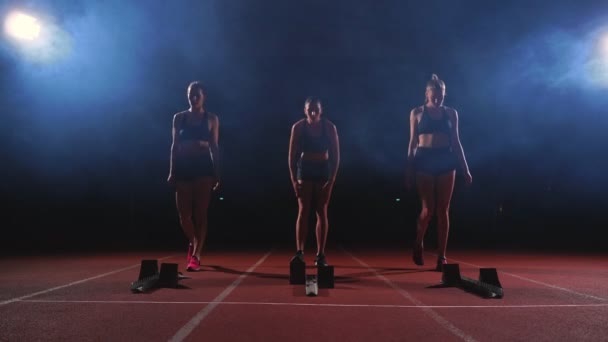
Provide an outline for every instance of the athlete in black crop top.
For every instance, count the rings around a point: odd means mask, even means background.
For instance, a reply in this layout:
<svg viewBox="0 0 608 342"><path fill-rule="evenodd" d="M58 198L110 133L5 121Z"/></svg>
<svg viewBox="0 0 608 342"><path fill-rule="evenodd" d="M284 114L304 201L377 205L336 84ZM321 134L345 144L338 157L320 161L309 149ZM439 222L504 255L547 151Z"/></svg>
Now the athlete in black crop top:
<svg viewBox="0 0 608 342"><path fill-rule="evenodd" d="M452 123L447 113L446 107L443 106L439 107L440 117L436 119L432 117L429 113L429 109L427 105L423 105L422 112L419 117L417 123L417 135L425 134L429 134L440 133L445 135L449 137L452 133Z"/></svg>
<svg viewBox="0 0 608 342"><path fill-rule="evenodd" d="M438 257L436 270L440 271L446 262L446 252L449 228L449 208L455 181L455 170L459 166L463 173L466 183L470 184L472 180L458 134L458 115L455 109L443 106L445 94L445 83L434 74L432 79L427 82L425 104L412 110L410 116L410 141L408 151L408 165L406 173L407 188L411 188L415 174L416 183L422 204L422 209L417 221L417 233L413 253L413 260L418 265L423 265L424 237L433 214L437 214L438 244Z"/></svg>
<svg viewBox="0 0 608 342"><path fill-rule="evenodd" d="M299 209L296 224L296 257L304 261L304 249L309 227L310 209L315 209L317 220L316 225L317 253L315 261L316 265L326 265L325 250L328 228L327 210L338 168L340 158L338 134L335 125L322 117L322 105L320 100L315 98L309 98L305 101L304 110L306 118L298 121L292 127L289 148L288 164L292 183L298 201ZM314 203L315 207L311 208Z"/></svg>
<svg viewBox="0 0 608 342"><path fill-rule="evenodd" d="M170 167L168 182L176 187L176 204L182 229L189 242L187 258L187 271L200 271L200 256L207 232L207 213L212 191L219 187L219 155L218 140L219 120L216 114L207 112L204 107L204 103L206 95L204 88L199 82L192 82L188 87L189 110L174 114L172 134L173 140L171 148Z"/></svg>

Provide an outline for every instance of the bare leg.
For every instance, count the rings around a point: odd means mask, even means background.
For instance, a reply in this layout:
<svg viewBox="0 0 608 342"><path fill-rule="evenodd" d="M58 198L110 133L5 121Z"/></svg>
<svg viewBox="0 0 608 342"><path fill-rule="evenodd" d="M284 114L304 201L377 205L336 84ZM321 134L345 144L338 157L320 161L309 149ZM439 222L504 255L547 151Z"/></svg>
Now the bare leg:
<svg viewBox="0 0 608 342"><path fill-rule="evenodd" d="M192 244L194 240L194 227L192 219L193 195L193 186L191 182L178 181L176 184L176 205L178 212L181 227L186 237Z"/></svg>
<svg viewBox="0 0 608 342"><path fill-rule="evenodd" d="M438 240L438 258L445 258L449 229L449 210L455 182L455 171L452 171L447 174L442 175L437 178L437 218Z"/></svg>
<svg viewBox="0 0 608 342"><path fill-rule="evenodd" d="M328 189L327 188L325 192L321 189L324 183L315 184L316 208L315 209L317 221L316 227L317 249L317 255L324 254L326 245L328 230L328 206L331 195L332 189Z"/></svg>
<svg viewBox="0 0 608 342"><path fill-rule="evenodd" d="M194 232L193 255L200 259L201 250L204 245L207 234L208 218L208 209L211 197L211 194L214 180L210 177L205 177L194 181L194 194L193 198L194 204Z"/></svg>
<svg viewBox="0 0 608 342"><path fill-rule="evenodd" d="M309 223L309 219L311 207L313 185L314 184L306 181L302 181L301 186L300 196L298 199L298 205L299 207L297 220L296 225L296 240L297 250L304 251L306 240L308 235Z"/></svg>
<svg viewBox="0 0 608 342"><path fill-rule="evenodd" d="M416 246L422 246L424 238L433 214L435 207L434 176L419 173L416 176L416 182L422 206L417 222Z"/></svg>

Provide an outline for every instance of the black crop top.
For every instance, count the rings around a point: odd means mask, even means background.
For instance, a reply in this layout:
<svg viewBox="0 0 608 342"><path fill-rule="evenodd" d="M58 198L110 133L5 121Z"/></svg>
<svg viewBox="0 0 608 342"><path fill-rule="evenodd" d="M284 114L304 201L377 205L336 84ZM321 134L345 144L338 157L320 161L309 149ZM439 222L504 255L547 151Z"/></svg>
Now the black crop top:
<svg viewBox="0 0 608 342"><path fill-rule="evenodd" d="M209 142L210 138L210 132L208 128L208 116L207 112L204 112L201 122L194 124L188 122L186 114L184 112L181 122L178 133L180 140L198 140L205 141Z"/></svg>
<svg viewBox="0 0 608 342"><path fill-rule="evenodd" d="M309 126L311 126L306 122L304 126L302 138L302 152L317 153L322 153L326 152L329 148L330 143L328 134L327 134L325 126L327 125L321 118L321 132L320 136L312 136Z"/></svg>
<svg viewBox="0 0 608 342"><path fill-rule="evenodd" d="M425 134L442 133L447 135L451 135L452 129L452 124L446 112L445 107L441 107L442 109L442 117L439 119L434 119L428 114L427 109L425 105L420 120L417 125L418 130L418 134Z"/></svg>

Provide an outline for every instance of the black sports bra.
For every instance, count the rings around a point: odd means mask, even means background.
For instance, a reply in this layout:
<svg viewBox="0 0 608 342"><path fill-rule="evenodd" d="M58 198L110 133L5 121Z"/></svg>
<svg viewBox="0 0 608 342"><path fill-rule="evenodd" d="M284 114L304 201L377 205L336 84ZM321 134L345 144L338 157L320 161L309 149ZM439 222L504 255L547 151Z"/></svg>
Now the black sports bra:
<svg viewBox="0 0 608 342"><path fill-rule="evenodd" d="M330 143L328 135L325 128L326 124L324 120L321 119L321 135L317 137L311 135L309 124L305 122L304 129L302 140L302 152L319 153L326 152L329 148Z"/></svg>
<svg viewBox="0 0 608 342"><path fill-rule="evenodd" d="M207 112L204 112L201 122L194 124L188 122L186 114L184 113L178 133L180 140L195 140L210 141L210 132L208 128L208 116Z"/></svg>
<svg viewBox="0 0 608 342"><path fill-rule="evenodd" d="M426 105L424 107L423 112L421 116L420 120L417 125L418 130L418 134L425 134L442 133L447 135L451 135L452 129L452 124L446 112L445 107L441 107L442 111L442 116L438 119L433 119L427 111Z"/></svg>

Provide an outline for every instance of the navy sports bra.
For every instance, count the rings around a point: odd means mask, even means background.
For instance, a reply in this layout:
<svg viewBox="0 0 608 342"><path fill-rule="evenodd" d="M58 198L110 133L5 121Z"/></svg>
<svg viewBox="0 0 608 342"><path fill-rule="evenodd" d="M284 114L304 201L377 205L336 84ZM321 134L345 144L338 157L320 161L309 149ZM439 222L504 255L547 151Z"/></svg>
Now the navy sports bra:
<svg viewBox="0 0 608 342"><path fill-rule="evenodd" d="M302 152L317 153L322 153L326 152L329 148L330 143L328 135L325 128L326 124L323 119L321 122L321 132L320 136L312 136L309 126L311 126L306 122L304 126L304 130L302 138Z"/></svg>
<svg viewBox="0 0 608 342"><path fill-rule="evenodd" d="M441 107L442 109L442 117L439 119L433 119L427 111L426 105L424 108L420 120L418 123L418 134L425 134L442 133L447 135L451 135L452 129L452 124L446 112L445 107Z"/></svg>
<svg viewBox="0 0 608 342"><path fill-rule="evenodd" d="M210 138L210 132L208 128L208 116L207 112L204 112L202 121L196 124L188 123L187 117L184 112L179 129L178 134L181 141L188 140L200 140L209 142Z"/></svg>

